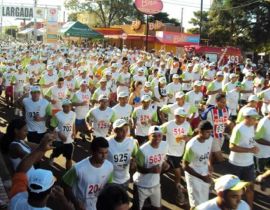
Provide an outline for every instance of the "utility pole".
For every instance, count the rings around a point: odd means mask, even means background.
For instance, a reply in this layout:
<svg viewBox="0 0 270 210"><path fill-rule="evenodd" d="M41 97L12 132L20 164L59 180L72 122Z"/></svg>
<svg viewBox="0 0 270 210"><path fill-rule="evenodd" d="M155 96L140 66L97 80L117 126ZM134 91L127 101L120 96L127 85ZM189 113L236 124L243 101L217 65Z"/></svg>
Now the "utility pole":
<svg viewBox="0 0 270 210"><path fill-rule="evenodd" d="M37 0L34 0L34 38L36 42L37 40L37 23L36 14L37 4Z"/></svg>
<svg viewBox="0 0 270 210"><path fill-rule="evenodd" d="M200 36L200 43L201 45L202 37L202 30L203 16L203 0L201 0L200 16L200 26L199 30Z"/></svg>
<svg viewBox="0 0 270 210"><path fill-rule="evenodd" d="M3 9L4 5L3 4L3 0L1 0L1 12L0 10L1 14L1 38L3 38Z"/></svg>
<svg viewBox="0 0 270 210"><path fill-rule="evenodd" d="M184 8L181 8L181 27L180 32L184 32L183 29L183 18Z"/></svg>

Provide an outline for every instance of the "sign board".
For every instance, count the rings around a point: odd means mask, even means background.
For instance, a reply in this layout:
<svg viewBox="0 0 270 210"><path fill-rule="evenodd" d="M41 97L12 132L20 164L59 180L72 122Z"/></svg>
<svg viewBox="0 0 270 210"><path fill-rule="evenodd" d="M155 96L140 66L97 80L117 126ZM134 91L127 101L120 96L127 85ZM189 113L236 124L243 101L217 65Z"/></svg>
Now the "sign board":
<svg viewBox="0 0 270 210"><path fill-rule="evenodd" d="M163 8L163 4L162 0L135 0L135 6L137 9L138 10L144 14L151 15L157 14L161 12Z"/></svg>
<svg viewBox="0 0 270 210"><path fill-rule="evenodd" d="M58 20L58 9L56 8L49 8L47 12L47 21L50 22L57 22Z"/></svg>
<svg viewBox="0 0 270 210"><path fill-rule="evenodd" d="M44 19L45 17L45 8L37 8L34 10L34 14L35 18L40 19Z"/></svg>
<svg viewBox="0 0 270 210"><path fill-rule="evenodd" d="M200 40L200 36L198 35L182 33L172 32L171 32L160 31L156 32L156 37L161 43L166 44L170 44L181 45L181 46L193 44L194 45L199 45Z"/></svg>
<svg viewBox="0 0 270 210"><path fill-rule="evenodd" d="M5 17L9 17L26 18L33 18L34 16L34 11L33 7L16 6L7 6L3 5L2 8L2 16Z"/></svg>

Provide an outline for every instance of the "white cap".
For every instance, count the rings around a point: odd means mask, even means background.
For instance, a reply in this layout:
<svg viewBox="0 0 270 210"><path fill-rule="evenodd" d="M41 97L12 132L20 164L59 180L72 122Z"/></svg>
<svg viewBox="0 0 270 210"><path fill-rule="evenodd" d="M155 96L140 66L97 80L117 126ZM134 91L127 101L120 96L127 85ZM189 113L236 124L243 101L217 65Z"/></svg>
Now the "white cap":
<svg viewBox="0 0 270 210"><path fill-rule="evenodd" d="M146 82L145 82L144 86L147 87L151 87L151 83L148 81Z"/></svg>
<svg viewBox="0 0 270 210"><path fill-rule="evenodd" d="M150 135L156 133L162 133L160 126L151 126L148 131L148 135Z"/></svg>
<svg viewBox="0 0 270 210"><path fill-rule="evenodd" d="M186 95L182 92L177 92L175 95L176 100L177 98L181 98L185 96Z"/></svg>
<svg viewBox="0 0 270 210"><path fill-rule="evenodd" d="M231 73L229 76L230 79L237 77L239 76L234 73Z"/></svg>
<svg viewBox="0 0 270 210"><path fill-rule="evenodd" d="M31 92L40 92L41 90L40 86L32 86L31 88Z"/></svg>
<svg viewBox="0 0 270 210"><path fill-rule="evenodd" d="M36 193L44 192L49 189L53 186L56 180L51 171L42 169L36 169L32 171L31 170L28 180L28 187L31 192ZM35 189L33 185L38 186L39 186L39 189Z"/></svg>
<svg viewBox="0 0 270 210"><path fill-rule="evenodd" d="M186 117L187 115L187 113L184 108L180 107L178 108L174 111L174 115L177 115L182 117Z"/></svg>
<svg viewBox="0 0 270 210"><path fill-rule="evenodd" d="M250 183L248 182L244 182L240 180L237 176L229 174L222 176L219 178L214 180L215 184L215 190L218 194L218 192L222 192L228 190L237 191L242 189L248 185Z"/></svg>
<svg viewBox="0 0 270 210"><path fill-rule="evenodd" d="M124 127L123 126L128 124L126 120L122 119L117 119L113 124L113 129L118 128Z"/></svg>
<svg viewBox="0 0 270 210"><path fill-rule="evenodd" d="M62 106L69 105L73 103L68 99L65 99L63 100L62 101Z"/></svg>
<svg viewBox="0 0 270 210"><path fill-rule="evenodd" d="M114 63L110 66L113 68L118 68L118 64L116 63Z"/></svg>
<svg viewBox="0 0 270 210"><path fill-rule="evenodd" d="M202 86L203 82L202 84L202 81L197 80L194 82L194 86Z"/></svg>
<svg viewBox="0 0 270 210"><path fill-rule="evenodd" d="M159 83L164 84L168 83L167 82L165 77L161 77L160 79L159 77Z"/></svg>
<svg viewBox="0 0 270 210"><path fill-rule="evenodd" d="M254 74L253 73L249 71L249 73L248 71L245 75L246 77L250 76L254 76Z"/></svg>
<svg viewBox="0 0 270 210"><path fill-rule="evenodd" d="M244 108L243 113L243 115L244 117L249 116L259 116L255 108L247 107L248 108Z"/></svg>
<svg viewBox="0 0 270 210"><path fill-rule="evenodd" d="M128 92L124 91L121 91L120 93L119 91L118 98L122 98L127 97L129 96Z"/></svg>
<svg viewBox="0 0 270 210"><path fill-rule="evenodd" d="M107 79L104 77L103 76L100 80L100 82L107 82Z"/></svg>
<svg viewBox="0 0 270 210"><path fill-rule="evenodd" d="M146 101L147 103L147 101L151 101L151 97L148 95L143 95L141 99L142 101Z"/></svg>
<svg viewBox="0 0 270 210"><path fill-rule="evenodd" d="M259 98L255 95L250 95L248 99L248 102L254 101L257 102L259 101Z"/></svg>
<svg viewBox="0 0 270 210"><path fill-rule="evenodd" d="M209 64L209 67L215 67L216 66L215 62L213 62Z"/></svg>
<svg viewBox="0 0 270 210"><path fill-rule="evenodd" d="M222 71L218 71L216 75L217 76L224 76Z"/></svg>
<svg viewBox="0 0 270 210"><path fill-rule="evenodd" d="M193 64L192 63L188 63L187 67L193 67Z"/></svg>
<svg viewBox="0 0 270 210"><path fill-rule="evenodd" d="M108 100L108 97L107 96L102 94L103 95L101 95L98 97L98 101L104 100Z"/></svg>
<svg viewBox="0 0 270 210"><path fill-rule="evenodd" d="M175 79L179 79L180 78L178 74L174 74L172 78Z"/></svg>
<svg viewBox="0 0 270 210"><path fill-rule="evenodd" d="M80 82L80 86L83 85L88 85L86 80L83 80Z"/></svg>
<svg viewBox="0 0 270 210"><path fill-rule="evenodd" d="M105 73L106 76L111 76L112 74L111 70L106 70Z"/></svg>
<svg viewBox="0 0 270 210"><path fill-rule="evenodd" d="M47 70L53 70L54 69L53 65L48 65L47 68Z"/></svg>
<svg viewBox="0 0 270 210"><path fill-rule="evenodd" d="M138 68L138 72L144 73L144 68L140 67L142 68Z"/></svg>

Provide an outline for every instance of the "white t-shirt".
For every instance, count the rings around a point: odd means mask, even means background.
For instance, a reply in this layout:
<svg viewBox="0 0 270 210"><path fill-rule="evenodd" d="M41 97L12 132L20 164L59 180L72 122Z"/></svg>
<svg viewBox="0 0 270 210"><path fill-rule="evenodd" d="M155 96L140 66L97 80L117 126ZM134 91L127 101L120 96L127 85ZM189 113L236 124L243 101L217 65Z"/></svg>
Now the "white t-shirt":
<svg viewBox="0 0 270 210"><path fill-rule="evenodd" d="M173 96L171 99L169 96L168 103L175 103L176 99L175 101L175 94L178 92L182 91L182 87L181 83L177 83L177 84L173 82L171 84L170 82L167 86L167 90L168 94Z"/></svg>
<svg viewBox="0 0 270 210"><path fill-rule="evenodd" d="M246 126L243 121L234 127L230 140L230 143L234 144L241 147L247 148L251 148L257 145L254 139L255 135L255 130L254 126ZM231 151L229 157L229 162L234 165L243 167L252 165L254 162L253 157L254 159L254 154L252 153L240 153Z"/></svg>
<svg viewBox="0 0 270 210"><path fill-rule="evenodd" d="M251 91L252 89L252 92L254 87L253 80L245 80L241 83L242 85L242 89L247 91ZM241 93L241 98L242 100L246 100L247 101L250 95L254 94L252 93Z"/></svg>
<svg viewBox="0 0 270 210"><path fill-rule="evenodd" d="M72 99L72 102L77 103L81 103L85 101L87 102L87 104L82 106L76 106L75 109L76 115L76 119L78 119L80 120L85 118L85 114L89 111L89 106L91 97L91 93L88 89L84 92L83 92L80 90L75 93Z"/></svg>
<svg viewBox="0 0 270 210"><path fill-rule="evenodd" d="M21 73L23 74L15 74L14 77L13 77L16 84L14 86L14 92L23 92L24 89L23 89L27 79L27 74L25 73Z"/></svg>
<svg viewBox="0 0 270 210"><path fill-rule="evenodd" d="M119 75L119 78L118 76L117 81L123 84L129 85L130 83L130 73L126 72L128 73L121 72ZM123 86L119 85L117 89L117 93L124 92L129 92L129 87L125 86Z"/></svg>
<svg viewBox="0 0 270 210"><path fill-rule="evenodd" d="M70 113L65 113L62 111L55 113L55 118L53 118L53 121L55 121L55 125L57 125L57 130L63 134L66 138L66 141L62 143L67 144L71 143L74 141L72 137L73 131L73 127L75 122L76 116L76 114L72 111L68 112ZM60 138L59 140L61 141Z"/></svg>
<svg viewBox="0 0 270 210"><path fill-rule="evenodd" d="M113 109L115 115L115 119L125 119L127 123L128 123L131 118L131 113L132 115L133 107L129 104L124 105L126 106L121 106L120 104L116 104L112 109Z"/></svg>
<svg viewBox="0 0 270 210"><path fill-rule="evenodd" d="M227 91L226 97L227 101L226 99L227 106L229 109L230 115L237 116L237 111L239 103L240 95L240 93L234 89L232 90L228 92Z"/></svg>
<svg viewBox="0 0 270 210"><path fill-rule="evenodd" d="M210 82L207 88L208 91L216 91L220 89L222 89L222 82L219 82L215 80L212 82ZM216 105L216 98L217 92L216 94L208 95L207 105Z"/></svg>
<svg viewBox="0 0 270 210"><path fill-rule="evenodd" d="M190 91L192 89L193 73L194 72L185 71L182 75L183 82L184 81L191 81L188 83L182 83L182 90L185 91Z"/></svg>
<svg viewBox="0 0 270 210"><path fill-rule="evenodd" d="M192 130L190 125L189 122L186 121L180 125L177 125L175 121L176 120L172 120L163 124L161 127L163 132L166 136L166 140L168 144L168 152L167 154L171 156L181 157L183 155L186 142L178 139L179 136L186 135L191 136L192 134Z"/></svg>
<svg viewBox="0 0 270 210"><path fill-rule="evenodd" d="M93 107L95 108L90 109L88 113L87 114L86 119L88 119L92 122L92 126L94 129L93 135L96 137L106 137L108 134L111 124L114 120L114 114L113 110L109 107L108 107L104 110L100 110L100 108L98 107Z"/></svg>
<svg viewBox="0 0 270 210"><path fill-rule="evenodd" d="M122 142L118 142L112 137L108 139L109 145L109 149L108 160L112 163L114 167L113 176L113 183L122 184L128 181L129 181L130 177L129 171L130 161L131 157L136 155L137 149L137 144L135 139L131 138L127 138Z"/></svg>
<svg viewBox="0 0 270 210"><path fill-rule="evenodd" d="M52 104L52 109L62 110L62 100L66 99L69 93L68 88L65 86L64 86L61 88L60 88L56 85L52 87L51 87L46 94L46 96L50 97L50 99L56 100L56 103L54 104Z"/></svg>
<svg viewBox="0 0 270 210"><path fill-rule="evenodd" d="M208 163L212 147L213 138L211 137L204 142L202 143L198 140L198 136L194 136L186 145L185 151L183 159L184 160L188 162L189 162L189 166L195 171L200 174L204 176L208 175L209 170L208 169ZM189 175L187 172L185 173Z"/></svg>
<svg viewBox="0 0 270 210"><path fill-rule="evenodd" d="M216 198L215 198L213 199L212 199L199 205L200 206L195 207L195 210L221 210L217 204ZM249 206L245 201L241 200L237 207L238 208L234 210L250 210L250 207Z"/></svg>
<svg viewBox="0 0 270 210"><path fill-rule="evenodd" d="M47 207L43 207L39 208L37 207L33 207L29 204L28 203L28 193L26 192L23 192L16 194L10 201L9 209L12 210L53 210Z"/></svg>
<svg viewBox="0 0 270 210"><path fill-rule="evenodd" d="M268 107L267 107L270 102L270 88L269 88L265 90L260 93L259 92L259 96L263 101L263 105L262 103L261 111L263 114L267 114L269 112Z"/></svg>
<svg viewBox="0 0 270 210"><path fill-rule="evenodd" d="M33 132L41 133L45 133L47 129L46 126L46 122L44 121L36 121L34 120L34 116L38 114L41 117L45 117L46 113L47 114L49 107L49 103L46 99L42 98L35 102L31 99L33 98L24 98L23 101L24 108L25 110L25 114L28 130L28 131Z"/></svg>
<svg viewBox="0 0 270 210"><path fill-rule="evenodd" d="M154 89L154 97L158 99L159 101L160 102L155 102L155 104L159 107L161 107L167 104L168 99L167 95L167 91L165 87L160 89L160 93L159 91L159 87L157 85ZM163 95L166 97L161 97Z"/></svg>
<svg viewBox="0 0 270 210"><path fill-rule="evenodd" d="M138 151L136 156L137 164L138 165L145 168L151 168L151 167L159 165L161 167L166 155L168 150L168 146L166 142L162 141L161 140L160 144L158 148L153 148L150 143L150 141L148 141L140 147ZM150 173L144 174L137 171L134 175L133 178L135 184L140 187L147 188L151 188L156 186L160 184L160 174L155 173Z"/></svg>
<svg viewBox="0 0 270 210"><path fill-rule="evenodd" d="M256 131L255 139L263 139L270 142L270 120L268 116L266 116L260 120L257 126ZM259 148L259 153L255 155L257 156L255 157L262 158L269 158L270 156L270 146L265 145L261 144L258 143L257 145Z"/></svg>

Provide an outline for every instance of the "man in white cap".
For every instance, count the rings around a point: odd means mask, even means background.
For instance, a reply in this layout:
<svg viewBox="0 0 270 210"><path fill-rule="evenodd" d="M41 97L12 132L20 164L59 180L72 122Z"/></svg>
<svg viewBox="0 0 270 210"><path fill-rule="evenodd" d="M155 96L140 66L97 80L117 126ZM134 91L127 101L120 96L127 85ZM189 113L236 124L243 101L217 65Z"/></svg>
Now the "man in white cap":
<svg viewBox="0 0 270 210"><path fill-rule="evenodd" d="M133 107L129 104L128 103L128 98L129 94L126 92L120 92L117 97L118 99L118 103L112 108L113 110L115 115L115 119L122 119L126 120L126 121L131 127L131 116L133 109Z"/></svg>
<svg viewBox="0 0 270 210"><path fill-rule="evenodd" d="M28 133L27 137L29 142L39 143L42 137L43 137L47 130L46 124L46 120L51 116L51 106L49 102L45 99L41 97L41 90L39 86L32 86L30 91L31 97L24 98L22 101L23 110L25 111L25 116L28 129Z"/></svg>
<svg viewBox="0 0 270 210"><path fill-rule="evenodd" d="M215 180L214 179L215 185L215 190L217 193L217 197L214 198L201 204L194 209L197 210L225 210L229 209L240 210L250 210L250 208L248 204L244 201L242 199L243 192L248 185L250 183L241 181L238 177L230 174L227 174Z"/></svg>
<svg viewBox="0 0 270 210"><path fill-rule="evenodd" d="M109 145L109 149L108 160L113 164L114 168L113 174L113 178L112 182L120 185L126 190L128 190L128 186L130 178L130 174L129 173L130 169L134 170L134 166L135 166L133 158L135 158L136 155L138 150L138 142L134 139L131 137L127 137L129 126L128 122L124 119L118 119L113 123L113 127L114 135L108 138Z"/></svg>
<svg viewBox="0 0 270 210"><path fill-rule="evenodd" d="M151 83L147 81L148 82L145 82L143 89L141 92L141 95L148 95L152 98L153 97L153 93Z"/></svg>
<svg viewBox="0 0 270 210"><path fill-rule="evenodd" d="M75 122L76 116L75 112L71 111L72 107L72 102L68 99L64 99L62 102L62 106L63 110L56 113L54 117L51 120L50 126L56 131L58 135L56 144L54 149L50 157L50 164L52 165L55 158L61 155L61 154L65 157L66 161L66 170L69 170L72 166L72 161L74 146L73 148L73 143L76 135L75 126Z"/></svg>
<svg viewBox="0 0 270 210"><path fill-rule="evenodd" d="M190 104L191 107L195 106L194 107L196 108L196 112L191 122L192 129L193 128L197 128L198 125L200 121L199 113L199 109L201 109L201 104L203 101L203 94L201 90L202 84L202 82L197 80L193 84L193 90L192 90L187 93L186 94L185 98L186 102Z"/></svg>
<svg viewBox="0 0 270 210"><path fill-rule="evenodd" d="M149 95L146 95L142 96L142 105L138 107L136 107L132 113L133 127L133 128L135 131L135 137L138 141L140 145L141 145L148 140L147 139L148 131L151 125L158 123L158 118L157 113L151 106L150 108L151 98Z"/></svg>
<svg viewBox="0 0 270 210"><path fill-rule="evenodd" d="M112 121L113 123L115 119L115 115L113 111L109 106L108 108L108 97L105 95L101 95L98 97L98 101L99 105L90 109L85 118L85 121L89 131L93 133L93 137L105 137L109 135L109 132L111 127Z"/></svg>
<svg viewBox="0 0 270 210"><path fill-rule="evenodd" d="M48 89L49 90L45 93L45 97L50 103L51 101L52 107L52 115L55 115L57 112L62 110L62 105L61 103L63 99L69 98L70 94L70 93L67 87L65 86L64 85L64 78L60 77L57 82L57 85L54 85Z"/></svg>
<svg viewBox="0 0 270 210"><path fill-rule="evenodd" d="M268 88L262 91L258 94L259 99L263 102L261 109L261 113L265 116L270 112L270 110L268 110L268 106L270 103L270 88Z"/></svg>
<svg viewBox="0 0 270 210"><path fill-rule="evenodd" d="M173 169L174 175L175 175L174 180L177 192L176 201L179 205L183 205L185 201L185 197L182 191L182 188L180 183L181 181L181 166L180 166L186 142L189 141L193 133L190 124L186 120L187 114L184 108L180 107L182 108L177 108L174 112L175 119L165 123L161 126L161 129L164 135L166 135L166 141L168 145L167 161L170 165L171 169Z"/></svg>
<svg viewBox="0 0 270 210"><path fill-rule="evenodd" d="M243 111L247 108L255 108L256 110L257 106L258 102L259 102L259 98L255 95L250 95L248 98L248 103L240 109L237 116L236 123L239 123L243 121L244 119L243 115Z"/></svg>
<svg viewBox="0 0 270 210"><path fill-rule="evenodd" d="M251 208L253 207L254 193L253 187L253 183L255 179L254 156L256 154L260 151L254 138L255 136L255 127L256 121L258 117L258 114L255 108L247 108L243 110L244 121L236 125L233 130L230 140L230 149L231 151L229 156L229 160L231 173L237 176L242 180L246 181L251 182L251 186L247 189L246 194L247 201Z"/></svg>
<svg viewBox="0 0 270 210"><path fill-rule="evenodd" d="M209 188L212 181L211 177L212 169L211 153L212 147L213 138L211 136L212 131L213 127L210 122L206 121L201 121L198 127L199 132L198 135L189 140L186 146L183 158L183 168L185 172L185 177L186 179L189 202L191 209L200 204L208 200L209 198Z"/></svg>
<svg viewBox="0 0 270 210"><path fill-rule="evenodd" d="M80 86L80 90L77 91L73 96L72 100L72 104L75 108L76 118L75 126L76 124L76 132L81 132L81 135L83 139L85 139L85 135L87 131L87 128L85 122L85 112L86 114L89 110L90 103L91 97L91 93L88 88L88 85L86 80L82 80Z"/></svg>
<svg viewBox="0 0 270 210"><path fill-rule="evenodd" d="M53 200L60 205L56 208L70 210L73 208L69 204L67 200L61 187L55 185L54 187L55 179L51 171L40 169L33 170L28 178L27 172L34 164L38 163L47 151L51 149L51 144L55 137L51 134L46 134L36 149L22 160L17 169L13 177L12 181L12 185L9 196L11 197L9 209L14 210L30 209L43 210L52 210L47 207L47 203L50 196Z"/></svg>
<svg viewBox="0 0 270 210"><path fill-rule="evenodd" d="M216 72L215 67L216 67L215 63L211 63L208 65L209 67L210 68L206 67L204 69L202 75L202 81L204 81L204 84L203 84L206 89L207 87L211 81L213 81L215 78Z"/></svg>
<svg viewBox="0 0 270 210"><path fill-rule="evenodd" d="M40 85L44 94L48 91L48 89L54 85L56 85L58 79L58 75L57 74L54 70L54 67L52 65L48 65L47 67L47 71L43 74L42 75L39 81L39 85Z"/></svg>
<svg viewBox="0 0 270 210"><path fill-rule="evenodd" d="M193 68L193 64L191 63L190 62L187 66L187 70L183 72L182 76L181 74L182 90L185 94L186 93L192 89L193 75L193 71L192 73Z"/></svg>
<svg viewBox="0 0 270 210"><path fill-rule="evenodd" d="M213 81L211 81L207 87L207 89L206 94L208 95L208 99L206 103L209 106L215 106L216 104L216 99L215 101L216 96L218 93L222 93L222 86L223 74L220 70L216 75L216 79Z"/></svg>
<svg viewBox="0 0 270 210"><path fill-rule="evenodd" d="M147 80L145 76L145 72L144 68L138 68L138 73L135 75L134 75L132 79L133 79L133 82L140 81L144 84Z"/></svg>
<svg viewBox="0 0 270 210"><path fill-rule="evenodd" d="M136 156L137 168L137 172L133 175L134 185L133 210L139 210L143 209L144 203L147 198L150 198L151 204L154 208L154 209L161 210L161 200L160 177L160 173L164 170L168 170L169 166L165 161L165 159L168 149L167 143L164 141L162 141L163 134L159 126L150 126L148 133L148 137L149 141L143 144L139 149Z"/></svg>
<svg viewBox="0 0 270 210"><path fill-rule="evenodd" d="M270 113L268 113L268 115L262 118L259 122L257 126L256 131L255 139L258 144L257 145L259 149L259 153L255 155L256 157L256 161L255 163L257 172L262 173L264 172L266 167L268 167L269 163L270 153L269 154L270 148ZM268 105L268 109L270 110L270 105Z"/></svg>
<svg viewBox="0 0 270 210"><path fill-rule="evenodd" d="M167 104L168 97L167 92L166 83L167 85L166 78L164 77L160 77L159 80L158 85L154 87L154 92L153 90L154 96L153 100L155 101L155 104L158 108L158 112L159 110L162 106L163 106Z"/></svg>
<svg viewBox="0 0 270 210"><path fill-rule="evenodd" d="M175 94L176 102L173 104L165 105L161 108L160 112L168 115L168 119L169 121L174 119L174 112L177 108L182 107L188 114L189 115L188 118L192 119L195 112L196 112L196 108L195 106L191 106L190 104L186 102L185 98L185 94L182 92L178 92Z"/></svg>
<svg viewBox="0 0 270 210"><path fill-rule="evenodd" d="M172 82L167 85L168 99L168 103L173 104L171 103L175 103L176 99L175 101L175 94L180 91L182 91L182 86L180 82L180 76L178 74L174 74L172 77Z"/></svg>
<svg viewBox="0 0 270 210"><path fill-rule="evenodd" d="M98 137L94 138L91 144L91 156L84 159L74 165L62 178L64 186L66 196L74 205L75 209L82 210L96 210L96 205L98 196L100 192L104 187L107 183L111 183L112 181L113 166L110 161L107 160L109 147L109 143L104 137Z"/></svg>
<svg viewBox="0 0 270 210"><path fill-rule="evenodd" d="M14 92L12 84L12 79L14 75L13 67L6 66L6 70L3 74L3 81L2 85L3 83L5 90L5 101L8 108L12 106L13 106L13 92ZM8 61L9 63L11 62L9 61Z"/></svg>
<svg viewBox="0 0 270 210"><path fill-rule="evenodd" d="M110 91L107 87L107 79L104 77L102 77L99 82L100 83L100 87L97 88L94 92L91 99L92 101L92 103L93 105L97 103L98 101L99 96L101 95L105 95L105 96L109 97L110 93Z"/></svg>
<svg viewBox="0 0 270 210"><path fill-rule="evenodd" d="M117 93L122 92L129 92L130 83L131 79L131 74L129 72L129 66L125 63L122 67L121 71L119 75L119 76L116 81L117 83Z"/></svg>
<svg viewBox="0 0 270 210"><path fill-rule="evenodd" d="M223 86L222 89L223 92L227 93L234 89L235 89L237 83L238 77L239 76L234 73L231 73L229 76L230 81Z"/></svg>

